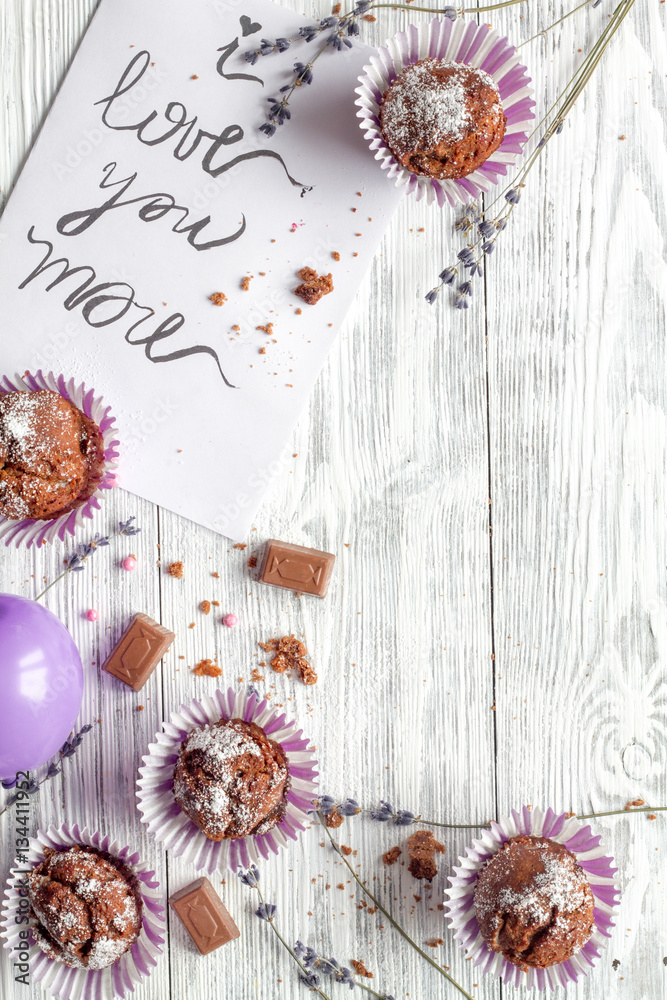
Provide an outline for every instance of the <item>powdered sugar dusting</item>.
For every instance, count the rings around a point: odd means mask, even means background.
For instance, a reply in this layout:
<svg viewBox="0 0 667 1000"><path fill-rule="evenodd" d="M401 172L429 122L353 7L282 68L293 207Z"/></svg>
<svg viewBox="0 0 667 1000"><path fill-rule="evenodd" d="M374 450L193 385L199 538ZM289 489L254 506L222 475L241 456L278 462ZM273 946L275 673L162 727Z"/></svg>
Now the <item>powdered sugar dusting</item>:
<svg viewBox="0 0 667 1000"><path fill-rule="evenodd" d="M522 915L524 920L543 924L550 920L554 909L565 915L578 911L585 903L590 891L585 874L579 866L566 866L561 855L549 853L544 845L536 845L535 849L540 850L543 872L534 875L529 884L518 890L506 885L492 898L481 896L477 910L482 916L496 909Z"/></svg>
<svg viewBox="0 0 667 1000"><path fill-rule="evenodd" d="M239 755L248 753L254 756L261 756L261 751L257 745L248 739L247 735L229 726L220 727L208 725L192 732L187 741L188 751L200 749L205 752L209 760L225 765Z"/></svg>
<svg viewBox="0 0 667 1000"><path fill-rule="evenodd" d="M594 905L591 887L575 856L561 844L548 838L520 835L504 843L499 850L480 871L475 888L474 899L475 912L482 936L488 945L523 970L533 967L545 967L565 961L581 948L592 932Z"/></svg>
<svg viewBox="0 0 667 1000"><path fill-rule="evenodd" d="M210 838L242 837L254 832L271 828L278 821L284 793L290 784L287 765L270 749L276 746L260 731L257 737L243 720L235 720L200 727L192 731L182 745L175 773L173 789L176 801Z"/></svg>
<svg viewBox="0 0 667 1000"><path fill-rule="evenodd" d="M461 140L470 132L473 122L466 96L472 76L476 83L491 87L497 95L498 89L494 81L486 72L462 64L426 59L406 67L384 96L382 107L382 127L388 142L401 155L418 145L421 149L434 147L442 142L453 143ZM503 114L499 103L495 105L497 119ZM434 71L447 70L446 74L435 76Z"/></svg>
<svg viewBox="0 0 667 1000"><path fill-rule="evenodd" d="M63 851L48 851L44 860L29 876L29 893L32 915L32 928L38 945L50 957L71 967L99 970L113 963L132 946L140 934L142 905L131 870L115 858L95 849L75 846Z"/></svg>

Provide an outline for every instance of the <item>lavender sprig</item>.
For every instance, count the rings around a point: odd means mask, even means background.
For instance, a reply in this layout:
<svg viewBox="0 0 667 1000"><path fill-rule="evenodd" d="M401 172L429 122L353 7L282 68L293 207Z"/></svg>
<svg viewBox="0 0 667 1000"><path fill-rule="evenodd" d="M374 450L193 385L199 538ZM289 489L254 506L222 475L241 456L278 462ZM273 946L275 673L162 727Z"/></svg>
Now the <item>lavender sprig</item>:
<svg viewBox="0 0 667 1000"><path fill-rule="evenodd" d="M385 800L380 800L380 805L372 809L363 809L355 799L347 798L338 803L332 796L324 795L313 801L312 812L321 814L326 817L336 814L348 817L360 814L366 814L373 820L377 822L390 823L397 826L404 827L416 824L420 825L454 829L479 829L488 825L488 821L475 824L456 824L442 823L423 819L420 814L415 814L407 810L395 809L392 804Z"/></svg>
<svg viewBox="0 0 667 1000"><path fill-rule="evenodd" d="M294 951L308 971L308 978L318 978L317 973L351 989L357 986L380 1000L393 1000L392 996L377 991L354 976L351 970L340 963L334 958L326 958L320 955L311 947L305 946L301 941L297 941L294 947ZM310 985L303 973L299 978Z"/></svg>
<svg viewBox="0 0 667 1000"><path fill-rule="evenodd" d="M25 791L28 795L35 795L44 783L61 773L62 761L66 758L73 756L83 741L83 736L92 729L92 724L86 724L72 737L63 744L54 760L50 762L43 778L39 781L31 778ZM19 799L19 792L15 792L7 799L4 807L0 812L0 817ZM17 783L16 778L10 778L1 780L2 787L8 790L14 788Z"/></svg>
<svg viewBox="0 0 667 1000"><path fill-rule="evenodd" d="M345 855L340 848L326 824L323 816L317 815L333 848L347 868L357 884L364 893L411 947L459 991L468 1000L475 1000L442 966L441 966L418 945L382 904L379 900L366 886L359 877Z"/></svg>
<svg viewBox="0 0 667 1000"><path fill-rule="evenodd" d="M430 305L435 303L444 286L450 286L453 291L453 303L457 309L469 308L473 288L472 279L483 274L485 259L493 253L498 236L503 232L521 198L528 174L551 139L562 132L566 118L593 75L609 44L636 0L620 0L593 48L531 133L529 139L534 137L544 127L543 133L534 149L512 183L507 185L483 212L476 203L470 205L454 227L468 236L468 243L458 254L458 263L445 268L439 275L439 283L424 296ZM579 4L571 13L582 8Z"/></svg>
<svg viewBox="0 0 667 1000"><path fill-rule="evenodd" d="M79 544L75 552L64 560L65 569L34 599L39 600L57 583L71 572L81 572L85 567L86 561L94 555L98 548L109 546L111 539L122 536L130 537L139 533L142 529L134 524L135 516L131 516L127 521L120 521L117 530L105 536L97 534L89 542Z"/></svg>
<svg viewBox="0 0 667 1000"><path fill-rule="evenodd" d="M280 88L281 98L268 97L269 109L266 121L260 126L260 130L269 137L273 136L279 127L291 118L289 107L290 100L295 90L300 86L313 84L313 65L327 49L342 51L353 46L352 39L359 35L359 18L367 14L372 5L371 0L358 0L352 10L340 16L331 14L312 25L305 26L299 29L299 38L308 43L326 33L326 38L312 59L306 63L294 62L292 81ZM253 50L245 54L245 59L252 63L261 56L279 50L275 44L268 43L269 47L264 50ZM296 39L280 39L289 47Z"/></svg>
<svg viewBox="0 0 667 1000"><path fill-rule="evenodd" d="M413 813L405 810L395 810L393 806L385 800L381 800L379 808L372 810L370 814L372 819L379 822L391 822L397 826L408 826L414 824L417 819Z"/></svg>
<svg viewBox="0 0 667 1000"><path fill-rule="evenodd" d="M312 812L326 817L334 813L339 813L345 816L364 814L377 822L390 822L397 826L420 825L445 829L469 829L478 830L488 826L491 821L487 820L477 823L460 824L456 823L446 823L423 818L421 814L417 814L404 810L396 810L387 800L380 800L380 805L372 809L361 808L356 801L348 798L338 805L333 797L325 795L313 801ZM650 813L667 811L667 806L652 807L648 806L637 807L632 806L621 809L589 814L568 813L580 820L636 813Z"/></svg>
<svg viewBox="0 0 667 1000"><path fill-rule="evenodd" d="M275 918L277 911L277 906L272 903L267 903L262 893L260 882L260 875L257 866L253 864L246 870L240 869L237 874L241 881L247 886L257 892L259 899L259 905L254 914L268 924L280 942L301 970L299 978L315 992L325 1000L331 1000L328 996L319 986L319 979L315 973L311 972L283 937L276 926Z"/></svg>
<svg viewBox="0 0 667 1000"><path fill-rule="evenodd" d="M347 798L338 804L331 796L325 795L313 801L313 811L319 811L326 816L336 813L343 816L351 816L360 813L362 810L357 801L351 798Z"/></svg>

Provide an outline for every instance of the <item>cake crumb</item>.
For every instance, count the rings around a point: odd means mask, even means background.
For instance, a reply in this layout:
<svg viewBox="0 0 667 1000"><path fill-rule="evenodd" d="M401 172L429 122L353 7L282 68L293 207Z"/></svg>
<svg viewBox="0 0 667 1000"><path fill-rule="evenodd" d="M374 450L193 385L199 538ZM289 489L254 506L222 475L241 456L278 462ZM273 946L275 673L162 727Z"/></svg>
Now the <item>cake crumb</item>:
<svg viewBox="0 0 667 1000"><path fill-rule="evenodd" d="M407 847L410 860L408 869L414 878L431 881L437 873L437 867L435 859L437 853L444 853L445 849L443 845L435 839L430 831L417 831L408 840Z"/></svg>
<svg viewBox="0 0 667 1000"><path fill-rule="evenodd" d="M196 664L192 671L195 675L202 676L219 677L222 673L222 669L218 666L210 659L203 659Z"/></svg>
<svg viewBox="0 0 667 1000"><path fill-rule="evenodd" d="M210 614L211 606L211 602L208 600L203 600L200 604L200 610L206 615Z"/></svg>
<svg viewBox="0 0 667 1000"><path fill-rule="evenodd" d="M327 828L332 829L337 829L343 824L344 818L342 814L341 815L335 807L330 813L324 816L324 822Z"/></svg>
<svg viewBox="0 0 667 1000"><path fill-rule="evenodd" d="M302 281L293 292L307 304L314 305L325 295L331 293L334 289L332 277L330 273L326 275L318 275L316 271L309 267L303 267L297 272Z"/></svg>
<svg viewBox="0 0 667 1000"><path fill-rule="evenodd" d="M355 853L351 847L345 845L341 845L340 849L343 854L347 857L348 857L354 853Z"/></svg>
<svg viewBox="0 0 667 1000"><path fill-rule="evenodd" d="M189 629L193 629L196 627L196 623L195 622L191 622L188 627Z"/></svg>
<svg viewBox="0 0 667 1000"><path fill-rule="evenodd" d="M444 944L444 940L441 938L434 938L426 942L427 946L434 948Z"/></svg>
<svg viewBox="0 0 667 1000"><path fill-rule="evenodd" d="M396 845L388 850L382 855L382 859L385 865L390 866L395 864L402 852L400 847Z"/></svg>
<svg viewBox="0 0 667 1000"><path fill-rule="evenodd" d="M256 327L257 330L265 333L270 336L273 336L273 323L270 322L265 325L260 325Z"/></svg>
<svg viewBox="0 0 667 1000"><path fill-rule="evenodd" d="M317 675L307 660L308 652L304 644L293 635L284 636L279 639L273 638L264 643L259 643L260 648L267 652L274 653L273 658L270 663L271 668L278 673L289 673L294 669L304 685L314 685L317 680Z"/></svg>
<svg viewBox="0 0 667 1000"><path fill-rule="evenodd" d="M302 314L302 310L299 306L295 311L296 316L297 315L301 315Z"/></svg>
<svg viewBox="0 0 667 1000"><path fill-rule="evenodd" d="M255 275L247 275L240 281L240 288L244 291L248 291L250 286L250 282Z"/></svg>
<svg viewBox="0 0 667 1000"><path fill-rule="evenodd" d="M144 705L139 704L138 706L137 704L137 711L143 711L144 709Z"/></svg>
<svg viewBox="0 0 667 1000"><path fill-rule="evenodd" d="M248 569L252 569L256 567L258 562L257 557L256 555L251 555L247 562Z"/></svg>
<svg viewBox="0 0 667 1000"><path fill-rule="evenodd" d="M263 674L258 671L256 667L253 667L251 674L252 681L256 683L265 679Z"/></svg>
<svg viewBox="0 0 667 1000"><path fill-rule="evenodd" d="M210 302L211 300L215 306L221 306L227 301L227 297L224 293L220 292L216 292L209 296Z"/></svg>
<svg viewBox="0 0 667 1000"><path fill-rule="evenodd" d="M626 811L634 807L640 807L645 804L644 800L640 798L636 798L638 799L632 800L627 802L626 806L624 807Z"/></svg>
<svg viewBox="0 0 667 1000"><path fill-rule="evenodd" d="M211 575L214 578L219 579L219 573L217 572L212 572Z"/></svg>
<svg viewBox="0 0 667 1000"><path fill-rule="evenodd" d="M354 969L356 974L359 976L367 978L374 978L374 974L367 969L362 961L352 959L350 963Z"/></svg>
<svg viewBox="0 0 667 1000"><path fill-rule="evenodd" d="M331 255L334 260L338 262L339 260L340 262L340 252L336 251L332 251Z"/></svg>
<svg viewBox="0 0 667 1000"><path fill-rule="evenodd" d="M234 549L244 551L247 547L247 543L235 543L233 546Z"/></svg>
<svg viewBox="0 0 667 1000"><path fill-rule="evenodd" d="M167 574L176 579L180 579L183 578L184 572L184 565L182 561L175 561L177 562L170 563L167 568Z"/></svg>

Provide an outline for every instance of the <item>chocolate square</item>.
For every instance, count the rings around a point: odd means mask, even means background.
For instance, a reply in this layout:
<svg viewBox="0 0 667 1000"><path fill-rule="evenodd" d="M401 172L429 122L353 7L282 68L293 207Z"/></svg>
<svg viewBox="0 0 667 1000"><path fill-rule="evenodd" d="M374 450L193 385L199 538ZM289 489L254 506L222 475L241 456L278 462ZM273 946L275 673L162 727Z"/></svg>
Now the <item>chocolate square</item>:
<svg viewBox="0 0 667 1000"><path fill-rule="evenodd" d="M169 902L183 923L200 953L204 955L240 936L240 931L208 879L202 877L169 897Z"/></svg>
<svg viewBox="0 0 667 1000"><path fill-rule="evenodd" d="M333 554L306 547L271 539L266 544L266 549L260 576L262 583L324 598L328 589L334 563L336 558Z"/></svg>
<svg viewBox="0 0 667 1000"><path fill-rule="evenodd" d="M174 640L175 634L143 613L138 613L134 617L116 645L109 654L102 668L137 692L143 687Z"/></svg>

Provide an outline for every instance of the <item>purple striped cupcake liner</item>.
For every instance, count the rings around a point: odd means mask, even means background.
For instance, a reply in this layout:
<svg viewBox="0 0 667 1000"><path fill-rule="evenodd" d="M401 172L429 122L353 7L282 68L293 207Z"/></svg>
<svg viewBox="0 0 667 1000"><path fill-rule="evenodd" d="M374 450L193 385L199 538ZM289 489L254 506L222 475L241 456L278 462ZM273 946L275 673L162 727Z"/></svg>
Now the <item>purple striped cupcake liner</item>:
<svg viewBox="0 0 667 1000"><path fill-rule="evenodd" d="M455 20L435 18L418 26L410 25L407 30L399 32L378 49L363 70L356 93L357 116L375 157L396 186L405 186L406 193L414 194L418 200L425 198L428 204L436 202L439 206L465 204L491 189L521 155L535 117L533 93L526 67L520 63L515 47L489 25L460 17ZM500 146L479 168L463 178L440 180L416 174L402 166L394 156L385 141L380 126L379 110L383 94L406 66L424 58L433 58L450 62L458 62L480 68L490 75L498 86L504 112L507 118L506 133Z"/></svg>
<svg viewBox="0 0 667 1000"><path fill-rule="evenodd" d="M445 904L446 917L455 937L475 967L502 979L506 984L544 991L576 982L590 971L610 938L620 894L613 879L617 870L601 846L601 837L592 834L591 827L564 813L557 814L550 808L545 810L523 806L520 811L512 810L511 816L492 823L468 849L450 877ZM519 834L548 837L562 844L575 855L578 863L585 872L594 895L594 926L591 936L582 949L565 962L543 969L531 969L527 974L489 948L481 936L474 909L474 893L478 872L506 841Z"/></svg>
<svg viewBox="0 0 667 1000"><path fill-rule="evenodd" d="M149 748L139 772L137 799L142 822L164 847L193 864L194 868L208 873L243 868L288 846L307 826L317 786L318 766L308 742L296 726L254 693L234 692L231 688L224 692L219 690L201 700L194 699L173 713ZM284 819L267 833L234 840L212 841L192 822L175 801L173 793L173 775L180 745L193 728L230 718L239 718L259 725L271 739L279 743L286 755L291 782Z"/></svg>
<svg viewBox="0 0 667 1000"><path fill-rule="evenodd" d="M116 430L115 419L101 397L95 397L93 389L86 389L85 384L78 385L71 379L67 382L63 375L56 376L51 372L45 374L40 370L33 374L5 376L0 379L0 394L16 391L35 391L46 389L56 392L72 403L97 424L101 432L104 449L104 466L101 478L94 493L83 501L80 506L51 520L36 520L32 519L12 520L0 515L0 539L7 546L14 544L17 548L23 543L28 549L33 545L39 546L57 539L64 540L67 535L73 536L76 530L93 517L96 510L100 509L104 493L115 485L114 469L117 465L119 441L115 438Z"/></svg>
<svg viewBox="0 0 667 1000"><path fill-rule="evenodd" d="M4 941L4 948L11 952L13 962L23 961L18 956L27 950L31 981L40 983L42 991L47 995L62 1000L112 1000L134 992L136 985L149 977L166 939L165 909L159 884L153 871L140 861L139 854L99 833L64 824L59 828L50 825L47 831L39 830L35 838L30 838L26 861L16 861L8 879L0 928ZM26 923L17 921L25 911L25 890L22 884L27 872L43 860L45 848L65 849L78 844L94 847L121 860L137 878L143 906L141 935L131 948L110 966L101 970L73 968L47 956L30 937L26 948L20 934Z"/></svg>

